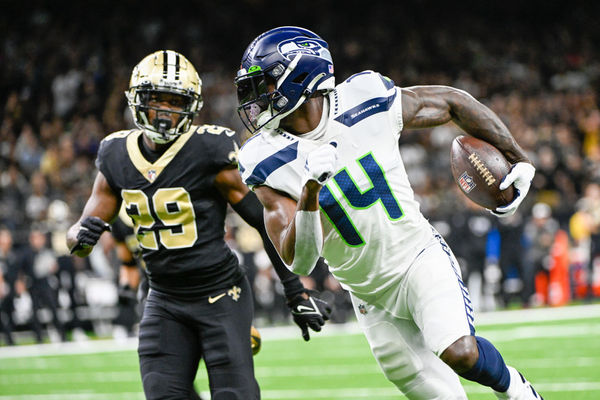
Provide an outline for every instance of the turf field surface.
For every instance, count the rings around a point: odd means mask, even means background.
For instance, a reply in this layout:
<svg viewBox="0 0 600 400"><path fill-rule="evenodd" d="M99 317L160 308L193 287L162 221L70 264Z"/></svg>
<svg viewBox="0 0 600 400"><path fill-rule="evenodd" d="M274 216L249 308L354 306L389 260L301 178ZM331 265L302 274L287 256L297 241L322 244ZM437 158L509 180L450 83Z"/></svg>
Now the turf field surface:
<svg viewBox="0 0 600 400"><path fill-rule="evenodd" d="M477 334L491 340L499 349L507 362L522 371L547 400L600 400L600 304L549 309L505 311L477 315ZM355 322L342 325L327 325L321 333L313 334L310 343L303 342L298 329L294 326L280 328L262 328L263 348L255 359L256 375L261 387L262 398L272 400L307 400L400 399L404 398L383 376L372 356L365 338L361 335ZM135 338L122 341L94 340L83 342L10 347L0 347L0 400L57 400L144 399L138 370ZM470 382L462 381L470 400L496 399L489 389ZM208 400L206 373L201 367L195 385Z"/></svg>

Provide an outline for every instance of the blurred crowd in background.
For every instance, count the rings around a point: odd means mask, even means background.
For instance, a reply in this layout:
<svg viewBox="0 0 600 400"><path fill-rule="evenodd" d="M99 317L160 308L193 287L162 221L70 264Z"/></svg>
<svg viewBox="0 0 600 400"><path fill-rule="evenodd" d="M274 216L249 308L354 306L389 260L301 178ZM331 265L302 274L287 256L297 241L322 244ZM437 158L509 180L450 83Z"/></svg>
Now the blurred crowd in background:
<svg viewBox="0 0 600 400"><path fill-rule="evenodd" d="M48 7L40 0L27 6L8 1L0 19L0 301L1 343L11 344L16 340L9 332L31 332L34 341L78 339L90 334L114 335L124 307L133 307L120 293L114 240L108 233L87 260L69 256L64 233L80 214L96 173L94 162L100 140L111 132L133 127L124 95L133 66L149 53L166 48L179 51L191 60L202 77L204 104L197 121L235 128L243 142L247 137L237 116L234 78L243 50L256 35L278 25L301 25L320 34L330 45L339 83L357 71L372 69L390 77L400 87L424 84L450 85L466 90L498 114L538 168L530 193L513 218L499 219L465 199L453 181L449 167L450 143L461 131L453 125L402 133L400 150L423 213L446 238L462 265L464 278L480 311L515 306L558 305L600 296L600 47L599 3L587 2L466 2L460 6L422 0L382 3L320 1L312 5L284 6L271 1L249 0L237 2L194 1L186 8L167 8L164 3L111 2L66 3L67 7ZM227 239L249 271L255 290L257 326L286 322L289 318L282 292L257 235L233 213L227 220ZM346 296L327 271L316 271L304 284L321 292L335 305L334 322L344 322L353 314ZM125 334L133 334L131 323L125 323Z"/></svg>

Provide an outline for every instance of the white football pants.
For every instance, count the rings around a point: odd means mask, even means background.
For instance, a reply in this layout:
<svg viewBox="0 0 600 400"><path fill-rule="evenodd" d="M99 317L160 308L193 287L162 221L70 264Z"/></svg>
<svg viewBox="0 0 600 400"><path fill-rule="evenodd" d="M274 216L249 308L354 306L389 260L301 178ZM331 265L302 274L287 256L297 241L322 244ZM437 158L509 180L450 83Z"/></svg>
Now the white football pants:
<svg viewBox="0 0 600 400"><path fill-rule="evenodd" d="M436 237L434 241L419 254L397 287L386 293L380 304L370 304L351 294L352 301L358 321L370 345L373 354L387 378L397 386L409 399L420 400L463 400L467 399L457 374L438 357L447 347L463 336L474 334L472 308L466 287L462 283L460 269L455 258L441 237Z"/></svg>

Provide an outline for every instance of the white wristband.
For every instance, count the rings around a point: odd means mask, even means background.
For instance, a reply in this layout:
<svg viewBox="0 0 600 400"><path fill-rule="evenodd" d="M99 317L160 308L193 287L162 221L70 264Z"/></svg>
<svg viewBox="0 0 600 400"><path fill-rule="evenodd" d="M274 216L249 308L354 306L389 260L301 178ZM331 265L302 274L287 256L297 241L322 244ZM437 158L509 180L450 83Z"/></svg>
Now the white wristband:
<svg viewBox="0 0 600 400"><path fill-rule="evenodd" d="M314 268L321 254L323 246L323 235L319 211L297 211L295 217L295 252L293 261L290 269L293 273L301 275L309 275Z"/></svg>

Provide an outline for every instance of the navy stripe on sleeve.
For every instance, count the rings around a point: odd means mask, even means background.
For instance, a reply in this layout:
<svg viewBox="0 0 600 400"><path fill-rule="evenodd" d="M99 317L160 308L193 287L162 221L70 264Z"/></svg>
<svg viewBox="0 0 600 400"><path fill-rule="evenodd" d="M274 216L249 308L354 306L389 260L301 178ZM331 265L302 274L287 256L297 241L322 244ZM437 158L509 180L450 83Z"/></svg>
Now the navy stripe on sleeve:
<svg viewBox="0 0 600 400"><path fill-rule="evenodd" d="M270 175L276 170L286 164L296 159L298 151L298 143L297 141L280 150L258 163L251 174L246 180L246 184L251 185L259 185L264 183L268 177Z"/></svg>
<svg viewBox="0 0 600 400"><path fill-rule="evenodd" d="M379 97L371 99L360 104L347 111L335 118L336 121L350 127L370 116L374 115L378 113L388 111L393 103L396 96L395 91L394 94L388 97Z"/></svg>

